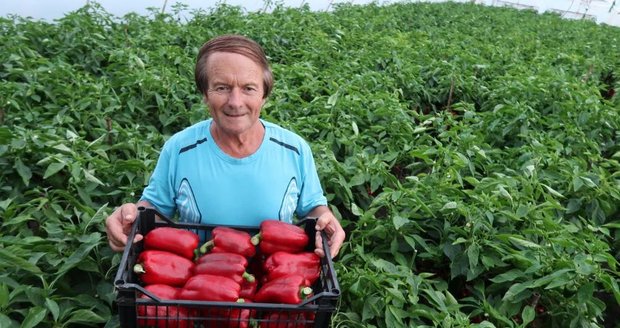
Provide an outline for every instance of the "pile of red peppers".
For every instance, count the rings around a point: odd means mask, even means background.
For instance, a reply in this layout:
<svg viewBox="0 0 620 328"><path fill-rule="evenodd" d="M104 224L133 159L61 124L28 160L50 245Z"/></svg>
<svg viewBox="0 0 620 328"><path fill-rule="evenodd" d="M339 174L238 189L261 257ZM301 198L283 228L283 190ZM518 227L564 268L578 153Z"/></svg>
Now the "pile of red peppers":
<svg viewBox="0 0 620 328"><path fill-rule="evenodd" d="M141 298L151 299L153 295L161 300L185 300L192 301L273 303L282 304L299 304L313 294L312 286L320 277L321 271L320 258L309 249L309 237L301 227L276 220L264 220L259 228L259 232L253 236L242 230L220 226L212 229L210 240L201 246L198 234L188 230L170 227L158 227L148 232L143 239L143 250L137 258L134 271L149 295L140 295ZM313 327L314 313L301 311L256 310L242 307L197 307L138 305L138 325L162 327L194 327L196 317L209 321L201 323L208 327L247 328L251 320L259 323L260 328L291 327Z"/></svg>

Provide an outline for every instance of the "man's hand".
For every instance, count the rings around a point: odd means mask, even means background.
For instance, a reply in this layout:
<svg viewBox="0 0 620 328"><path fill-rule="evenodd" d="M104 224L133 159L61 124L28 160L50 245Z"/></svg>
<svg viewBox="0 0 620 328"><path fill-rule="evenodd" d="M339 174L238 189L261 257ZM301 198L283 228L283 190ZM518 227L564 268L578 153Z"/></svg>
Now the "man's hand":
<svg viewBox="0 0 620 328"><path fill-rule="evenodd" d="M109 244L112 250L118 252L123 251L128 240L128 236L131 231L132 226L137 216L137 205L132 203L126 203L115 210L106 220L106 230ZM137 233L134 240L134 243L142 240L143 236Z"/></svg>
<svg viewBox="0 0 620 328"><path fill-rule="evenodd" d="M330 250L330 255L333 259L337 255L345 239L345 233L340 223L330 210L325 207L326 211L320 211L322 212L318 217L315 228L317 230L315 243L316 247L314 252L321 257L325 256L323 248L323 243L320 231L325 231L328 238L329 238L328 243Z"/></svg>

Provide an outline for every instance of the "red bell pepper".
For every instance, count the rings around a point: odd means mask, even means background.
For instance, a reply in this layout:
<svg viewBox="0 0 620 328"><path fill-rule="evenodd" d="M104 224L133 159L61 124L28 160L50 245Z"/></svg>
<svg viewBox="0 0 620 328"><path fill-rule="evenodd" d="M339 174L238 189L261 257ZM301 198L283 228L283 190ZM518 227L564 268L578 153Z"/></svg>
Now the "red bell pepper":
<svg viewBox="0 0 620 328"><path fill-rule="evenodd" d="M162 328L167 327L175 327L182 328L193 327L192 321L188 319L188 312L186 308L174 306L152 305L146 305L136 304L138 316L147 317L138 319L138 325ZM179 288L161 284L144 285L144 289L162 300L176 300ZM139 298L146 299L152 299L151 297L143 293Z"/></svg>
<svg viewBox="0 0 620 328"><path fill-rule="evenodd" d="M307 279L299 275L288 275L271 280L264 284L257 292L254 298L254 302L267 303L299 304L307 297L313 293L312 289Z"/></svg>
<svg viewBox="0 0 620 328"><path fill-rule="evenodd" d="M144 237L144 250L159 250L168 251L184 257L188 259L193 259L196 251L200 242L199 236L194 232L183 229L171 227L158 227L148 232Z"/></svg>
<svg viewBox="0 0 620 328"><path fill-rule="evenodd" d="M256 293L258 286L258 280L254 278L254 281L249 281L244 279L241 284L240 297L241 298L247 301L251 301L254 300L254 297Z"/></svg>
<svg viewBox="0 0 620 328"><path fill-rule="evenodd" d="M227 253L221 252L223 253L208 253L199 257L196 261L197 265L204 262L218 262L232 264L239 264L246 268L248 267L248 259L242 255L234 253Z"/></svg>
<svg viewBox="0 0 620 328"><path fill-rule="evenodd" d="M270 255L266 260L263 266L266 273L266 280L268 281L280 277L293 274L300 275L309 280L311 285L319 278L321 270L320 261L320 257L312 252L303 252L295 254L279 251Z"/></svg>
<svg viewBox="0 0 620 328"><path fill-rule="evenodd" d="M304 251L308 245L309 238L304 229L296 225L273 219L269 219L263 221L260 225L260 229L259 233L252 237L252 243L259 246L261 252L266 255L272 254L278 251L285 251L291 253L296 253Z"/></svg>
<svg viewBox="0 0 620 328"><path fill-rule="evenodd" d="M235 302L239 299L240 285L231 278L208 274L198 274L189 278L177 295L178 299L185 300L208 301L231 302Z"/></svg>
<svg viewBox="0 0 620 328"><path fill-rule="evenodd" d="M314 313L307 314L302 312L287 312L282 311L278 312L269 312L265 315L264 320L260 324L260 328L303 328L314 327Z"/></svg>
<svg viewBox="0 0 620 328"><path fill-rule="evenodd" d="M194 269L194 274L209 274L222 276L227 277L233 279L237 283L241 285L244 280L251 281L251 282L255 281L255 277L244 270L246 269L242 264L238 263L228 263L220 261L204 261L196 265Z"/></svg>
<svg viewBox="0 0 620 328"><path fill-rule="evenodd" d="M194 267L194 262L179 255L165 251L155 250L144 250L138 257L133 269L135 273L139 275L140 279L146 284L164 284L172 286L183 286L187 280L191 277Z"/></svg>
<svg viewBox="0 0 620 328"><path fill-rule="evenodd" d="M256 252L256 247L251 241L251 236L248 232L228 227L219 226L212 229L212 238L200 247L200 253L203 254L210 252L214 253L229 252L236 253L244 256L250 258L254 256Z"/></svg>
<svg viewBox="0 0 620 328"><path fill-rule="evenodd" d="M230 309L226 308L216 308L214 307L204 311L202 315L208 318L202 322L204 327L217 328L247 328L250 322L251 316L250 314L251 310L246 308L231 307ZM247 301L239 299L236 303L246 303Z"/></svg>

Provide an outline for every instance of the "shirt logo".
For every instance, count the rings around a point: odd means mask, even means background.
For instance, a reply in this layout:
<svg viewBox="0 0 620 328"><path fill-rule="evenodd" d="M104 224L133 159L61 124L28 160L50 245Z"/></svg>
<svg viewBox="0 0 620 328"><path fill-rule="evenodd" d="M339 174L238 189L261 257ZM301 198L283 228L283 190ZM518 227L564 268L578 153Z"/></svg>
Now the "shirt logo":
<svg viewBox="0 0 620 328"><path fill-rule="evenodd" d="M299 195L299 190L297 186L296 179L293 177L290 181L284 196L281 208L279 213L279 217L281 221L292 223L293 215L296 209Z"/></svg>
<svg viewBox="0 0 620 328"><path fill-rule="evenodd" d="M177 208L179 212L181 222L196 223L201 223L201 214L196 201L193 191L189 182L185 177L181 182L177 192L176 202Z"/></svg>

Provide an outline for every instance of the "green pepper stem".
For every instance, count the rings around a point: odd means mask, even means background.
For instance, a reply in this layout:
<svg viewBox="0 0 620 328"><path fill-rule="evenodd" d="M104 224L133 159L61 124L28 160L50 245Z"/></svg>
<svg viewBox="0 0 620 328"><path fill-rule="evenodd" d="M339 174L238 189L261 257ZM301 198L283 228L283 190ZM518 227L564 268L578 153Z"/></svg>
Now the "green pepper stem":
<svg viewBox="0 0 620 328"><path fill-rule="evenodd" d="M242 276L246 281L250 282L254 282L255 280L255 276L247 272L244 272L242 275Z"/></svg>
<svg viewBox="0 0 620 328"><path fill-rule="evenodd" d="M260 232L255 235L251 237L251 243L255 246L257 246L260 242L261 238L261 234Z"/></svg>
<svg viewBox="0 0 620 328"><path fill-rule="evenodd" d="M313 292L312 288L310 287L302 287L300 290L300 296L304 299L308 296L312 294Z"/></svg>
<svg viewBox="0 0 620 328"><path fill-rule="evenodd" d="M146 273L142 264L138 263L134 265L133 270L135 273L142 274Z"/></svg>
<svg viewBox="0 0 620 328"><path fill-rule="evenodd" d="M215 246L213 240L210 240L208 241L202 245L199 249L200 254L205 254L211 249Z"/></svg>

